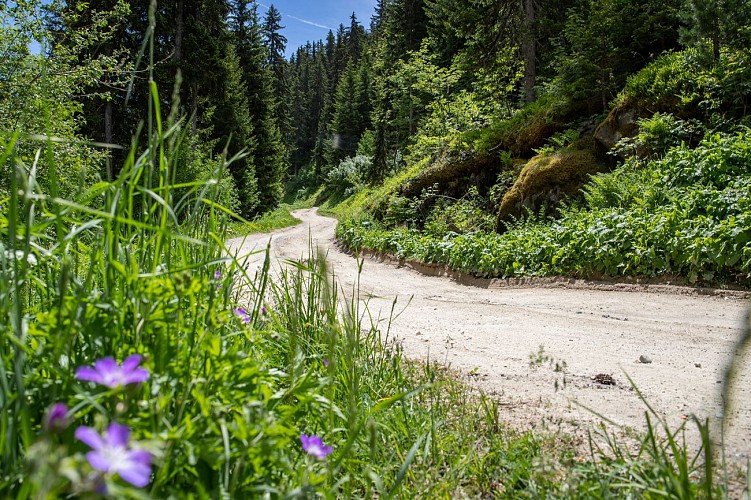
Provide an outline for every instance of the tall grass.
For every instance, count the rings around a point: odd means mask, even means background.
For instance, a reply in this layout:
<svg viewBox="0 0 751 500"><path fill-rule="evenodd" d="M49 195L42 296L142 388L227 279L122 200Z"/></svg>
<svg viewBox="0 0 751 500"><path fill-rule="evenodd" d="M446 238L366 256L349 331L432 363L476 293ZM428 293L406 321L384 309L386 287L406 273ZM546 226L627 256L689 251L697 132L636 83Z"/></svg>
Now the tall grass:
<svg viewBox="0 0 751 500"><path fill-rule="evenodd" d="M185 137L178 122L164 127L157 121L146 145L133 148L118 179L97 184L77 201L62 199L42 191L34 178L35 168L16 156L12 142L3 144L2 160L14 166L14 187L0 221L0 276L2 420L0 493L18 498L67 496L103 491L114 497L387 497L492 496L502 498L628 497L671 492L671 474L676 471L689 495L702 495L703 483L691 480L700 463L678 464L668 455L593 452L587 459L575 447L505 427L499 403L474 393L437 366L406 363L398 347L388 341L389 319L374 317L356 289L342 291L324 259L311 250L311 259L287 264L278 280L270 279L269 258L256 276L248 275L241 256L230 255L224 245L228 217L216 201L216 183L201 181L178 185L170 184ZM130 427L134 446L149 451L155 459L148 488L138 490L113 473L96 474L83 454L89 449L73 435L83 424L102 430L115 420ZM134 353L141 353L152 378L138 386L122 389L99 388L75 377L76 369L109 355L121 360ZM322 462L305 453L298 436L317 435L335 451ZM56 401L69 404L66 429L51 429L44 415ZM652 437L645 450L682 451ZM34 160L44 162L46 143Z"/></svg>
<svg viewBox="0 0 751 500"><path fill-rule="evenodd" d="M0 165L12 171L9 194L0 206L0 497L45 498L106 495L117 498L390 497L629 497L666 494L673 462L666 456L611 456L607 462L595 453L582 462L574 447L504 427L500 404L473 392L437 366L408 363L389 338L389 318L374 317L356 289L342 291L324 259L312 250L308 261L288 263L278 280L271 280L269 257L257 275L248 275L242 255L231 255L225 245L231 213L216 201L223 197L218 183L233 158L222 160L208 178L176 184L189 142L182 122L174 117L162 123L156 86L152 83L152 106L142 144L134 139L118 178L97 183L74 199L58 196L59 179L65 166L55 163L52 141L43 142L30 160L20 153L19 142L28 140L21 131L0 140ZM101 432L114 422L129 426L132 438L129 447L147 451L154 459L147 487L135 488L116 471L96 471L76 430L85 425ZM109 355L120 361L138 352L150 376L146 382L115 388L101 387L76 376L77 370ZM316 435L334 451L321 461L303 448L299 435ZM639 484L632 480L634 468L623 464L668 471L647 475ZM53 421L49 409L58 402L68 405L64 417ZM701 495L701 485L688 481L686 492ZM48 179L40 184L36 173L45 165ZM671 446L653 440L655 450Z"/></svg>

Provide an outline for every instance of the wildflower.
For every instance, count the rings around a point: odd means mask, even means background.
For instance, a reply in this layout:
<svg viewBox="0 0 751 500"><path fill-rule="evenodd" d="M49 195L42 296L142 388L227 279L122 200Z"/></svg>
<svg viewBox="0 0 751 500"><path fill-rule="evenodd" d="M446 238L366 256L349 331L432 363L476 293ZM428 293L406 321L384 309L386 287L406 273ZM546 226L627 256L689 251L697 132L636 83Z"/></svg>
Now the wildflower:
<svg viewBox="0 0 751 500"><path fill-rule="evenodd" d="M6 260L12 260L14 259L20 261L26 258L26 263L31 267L37 266L38 262L36 256L32 253L27 254L21 250L11 251L9 250L5 252L5 256Z"/></svg>
<svg viewBox="0 0 751 500"><path fill-rule="evenodd" d="M214 280L220 280L223 278L222 274L218 269L214 274Z"/></svg>
<svg viewBox="0 0 751 500"><path fill-rule="evenodd" d="M266 307L264 306L261 307L261 312L263 316L264 316L268 315L268 311Z"/></svg>
<svg viewBox="0 0 751 500"><path fill-rule="evenodd" d="M303 449L306 453L322 461L327 456L333 452L333 448L330 446L324 446L324 445L320 437L314 435L310 436L303 434L300 437Z"/></svg>
<svg viewBox="0 0 751 500"><path fill-rule="evenodd" d="M330 361L329 360L324 358L323 361L323 363L324 367L328 367L330 363Z"/></svg>
<svg viewBox="0 0 751 500"><path fill-rule="evenodd" d="M63 403L55 403L50 407L44 420L44 429L49 432L62 431L68 426L68 407Z"/></svg>
<svg viewBox="0 0 751 500"><path fill-rule="evenodd" d="M241 308L235 308L233 311L241 320L244 324L249 324L252 320L251 316L245 308L239 307Z"/></svg>
<svg viewBox="0 0 751 500"><path fill-rule="evenodd" d="M110 474L118 474L124 480L137 487L143 487L149 484L152 464L152 457L150 453L144 450L128 448L130 430L127 426L112 422L108 428L105 436L100 436L94 428L84 426L77 428L75 432L75 437L93 449L85 455L89 463L95 470Z"/></svg>
<svg viewBox="0 0 751 500"><path fill-rule="evenodd" d="M106 357L95 362L94 366L83 366L78 368L75 375L75 379L90 381L106 386L112 389L131 384L137 384L145 381L149 379L150 375L149 371L144 368L138 367L143 356L136 354L130 356L123 361L119 366L113 357Z"/></svg>

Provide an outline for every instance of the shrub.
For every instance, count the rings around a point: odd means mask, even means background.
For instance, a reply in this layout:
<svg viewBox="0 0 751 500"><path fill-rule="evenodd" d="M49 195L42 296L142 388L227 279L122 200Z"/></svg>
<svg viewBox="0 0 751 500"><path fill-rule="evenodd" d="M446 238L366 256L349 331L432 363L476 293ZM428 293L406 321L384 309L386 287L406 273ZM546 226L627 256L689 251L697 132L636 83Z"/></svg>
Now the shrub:
<svg viewBox="0 0 751 500"><path fill-rule="evenodd" d="M563 207L557 220L535 217L510 223L503 235L482 232L463 234L447 231L448 226L437 219L431 235L412 229L388 229L371 221L365 226L355 221L343 221L337 231L338 236L350 246L371 248L409 258L447 264L458 270L494 277L568 275L655 276L665 274L682 275L692 282L719 280L748 280L751 275L751 135L747 131L736 134L715 134L706 138L693 151L683 146L670 149L663 159L646 162L633 159L612 173L596 175L585 187L585 202Z"/></svg>
<svg viewBox="0 0 751 500"><path fill-rule="evenodd" d="M352 196L364 187L366 177L372 166L372 157L357 155L357 156L345 158L336 166L331 169L327 175L327 179L328 187L332 193L343 195L346 197Z"/></svg>

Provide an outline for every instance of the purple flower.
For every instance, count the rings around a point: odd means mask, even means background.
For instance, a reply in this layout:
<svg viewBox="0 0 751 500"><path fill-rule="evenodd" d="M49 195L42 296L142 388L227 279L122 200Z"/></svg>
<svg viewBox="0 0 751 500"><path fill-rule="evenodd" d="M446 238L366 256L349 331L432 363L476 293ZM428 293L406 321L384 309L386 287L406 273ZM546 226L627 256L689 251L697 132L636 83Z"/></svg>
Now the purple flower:
<svg viewBox="0 0 751 500"><path fill-rule="evenodd" d="M48 411L44 421L44 429L49 432L62 431L68 426L68 407L63 403L54 403Z"/></svg>
<svg viewBox="0 0 751 500"><path fill-rule="evenodd" d="M261 310L262 315L266 316L268 313L268 311L264 305L263 307L262 305Z"/></svg>
<svg viewBox="0 0 751 500"><path fill-rule="evenodd" d="M112 422L108 428L105 436L100 436L94 428L84 426L77 428L75 432L75 437L93 449L85 455L89 463L95 470L111 474L119 474L122 479L137 487L143 487L149 484L152 464L152 455L145 450L133 449L128 448L130 433L129 427Z"/></svg>
<svg viewBox="0 0 751 500"><path fill-rule="evenodd" d="M214 280L221 280L223 277L221 271L217 270L214 274Z"/></svg>
<svg viewBox="0 0 751 500"><path fill-rule="evenodd" d="M242 323L247 324L251 323L252 319L250 315L246 309L241 307L240 308L236 308L232 311L241 319Z"/></svg>
<svg viewBox="0 0 751 500"><path fill-rule="evenodd" d="M138 367L143 356L137 354L129 356L119 366L113 357L106 357L95 362L94 366L83 366L78 368L75 375L75 379L82 380L91 381L114 389L125 385L141 383L149 379L150 376L149 371L144 368Z"/></svg>
<svg viewBox="0 0 751 500"><path fill-rule="evenodd" d="M329 360L324 358L323 361L323 363L324 367L328 367L330 363L330 361Z"/></svg>
<svg viewBox="0 0 751 500"><path fill-rule="evenodd" d="M324 446L324 445L320 437L314 435L310 436L303 434L300 437L303 449L306 453L320 460L326 459L324 458L333 452L332 446Z"/></svg>

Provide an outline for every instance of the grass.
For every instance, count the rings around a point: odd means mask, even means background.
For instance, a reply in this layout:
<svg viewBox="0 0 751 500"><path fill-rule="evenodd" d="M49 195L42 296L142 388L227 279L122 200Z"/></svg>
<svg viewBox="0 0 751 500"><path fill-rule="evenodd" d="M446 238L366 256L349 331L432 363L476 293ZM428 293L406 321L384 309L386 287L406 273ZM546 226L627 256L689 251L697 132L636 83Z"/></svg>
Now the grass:
<svg viewBox="0 0 751 500"><path fill-rule="evenodd" d="M687 451L679 440L659 439L655 431L644 437L643 454L620 452L614 439L584 457L573 444L507 428L498 402L473 391L436 365L409 363L389 338L391 317L374 318L357 288L341 290L325 261L312 250L308 261L288 263L278 280L271 279L269 258L257 274L248 274L243 255L232 255L225 246L233 214L220 205L219 181L232 158L219 164L209 177L175 185L188 132L181 121L161 123L156 85L152 83L153 109L144 137L132 147L118 178L96 183L73 199L57 196L57 183L66 166L56 163L53 142L45 142L31 158L18 149L20 133L0 140L0 166L11 172L9 195L0 201L0 432L0 496L13 498L108 497L123 498L383 497L614 498L677 496L687 498L721 494L711 479L711 463L682 460ZM114 423L129 427L128 450L117 449L119 458L138 449L152 457L147 486L134 486L119 469L101 470L75 432L84 425L102 433ZM120 362L137 352L150 376L145 382L112 387L81 380L76 371L109 356ZM321 460L305 451L300 435L316 435L334 451ZM51 421L50 408L66 404L64 416ZM36 175L42 163L49 175L44 183Z"/></svg>
<svg viewBox="0 0 751 500"><path fill-rule="evenodd" d="M230 233L236 236L243 236L255 233L267 233L276 230L294 226L300 223L300 220L293 217L290 212L302 208L310 208L309 203L303 203L289 204L283 203L272 211L264 213L254 220L247 223L237 222L233 222L230 229Z"/></svg>

